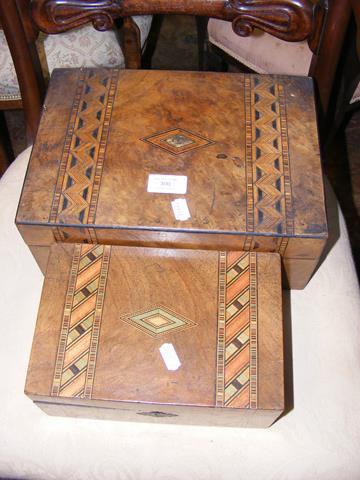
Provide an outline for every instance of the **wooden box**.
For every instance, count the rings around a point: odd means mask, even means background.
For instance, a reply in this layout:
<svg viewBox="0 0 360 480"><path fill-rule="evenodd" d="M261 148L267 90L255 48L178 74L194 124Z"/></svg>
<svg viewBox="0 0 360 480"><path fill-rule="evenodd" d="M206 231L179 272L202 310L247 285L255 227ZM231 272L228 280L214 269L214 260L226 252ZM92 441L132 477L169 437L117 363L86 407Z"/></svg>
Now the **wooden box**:
<svg viewBox="0 0 360 480"><path fill-rule="evenodd" d="M304 288L315 268L327 238L327 230L312 81L308 78L297 77L191 72L95 70L56 70L51 80L39 130L22 194L16 221L21 234L44 269L50 245L56 242L112 244L149 247L280 252L284 260L285 271L291 288ZM153 193L148 191L149 174L187 177L186 193ZM176 220L170 201L185 197L190 213L188 220Z"/></svg>
<svg viewBox="0 0 360 480"><path fill-rule="evenodd" d="M237 426L269 426L284 410L282 312L280 269L280 258L278 254L160 249L98 245L63 244L52 247L44 284L26 383L26 392L42 409L51 414L131 420Z"/></svg>

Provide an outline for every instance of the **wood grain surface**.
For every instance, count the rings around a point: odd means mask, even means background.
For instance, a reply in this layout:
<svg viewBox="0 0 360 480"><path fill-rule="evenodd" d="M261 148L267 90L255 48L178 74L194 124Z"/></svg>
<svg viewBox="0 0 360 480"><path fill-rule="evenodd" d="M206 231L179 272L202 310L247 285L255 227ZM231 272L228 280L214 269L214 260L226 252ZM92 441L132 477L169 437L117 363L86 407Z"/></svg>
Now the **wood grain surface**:
<svg viewBox="0 0 360 480"><path fill-rule="evenodd" d="M308 78L188 72L93 70L59 70L53 74L17 217L17 224L28 245L48 245L54 242L81 242L174 248L249 250L279 252L286 260L305 259L316 264L327 237L327 230L312 83ZM175 194L148 193L147 188L149 174L186 175L188 182L186 197L191 216L187 221L177 221L170 206ZM301 288L307 283L311 270L304 276L299 264L299 274L292 267L291 274L287 271L291 287Z"/></svg>
<svg viewBox="0 0 360 480"><path fill-rule="evenodd" d="M282 317L280 257L276 254L158 249L95 245L78 245L60 244L52 247L43 290L26 383L26 393L47 411L53 405L56 413L74 414L77 406L100 408L94 415L101 416L101 408L116 409L115 419L125 411L125 419L146 420L148 416L181 423L209 423L214 415L215 423L231 425L268 426L280 415L284 406ZM181 363L176 370L168 369L159 349L165 343L172 344ZM68 411L57 410L60 405L73 405Z"/></svg>

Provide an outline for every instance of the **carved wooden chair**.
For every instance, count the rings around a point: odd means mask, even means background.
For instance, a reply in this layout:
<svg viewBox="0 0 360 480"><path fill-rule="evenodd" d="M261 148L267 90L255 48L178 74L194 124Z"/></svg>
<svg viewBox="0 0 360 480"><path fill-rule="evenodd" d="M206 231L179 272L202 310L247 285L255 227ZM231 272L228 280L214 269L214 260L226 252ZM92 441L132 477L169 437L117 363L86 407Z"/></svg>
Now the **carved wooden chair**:
<svg viewBox="0 0 360 480"><path fill-rule="evenodd" d="M240 67L244 66L253 71L260 73L299 75L308 75L314 78L318 89L322 114L327 115L333 85L351 13L351 6L349 0L312 0L314 15L313 34L305 41L294 43L286 42L287 38L277 35L278 39L272 35L271 25L253 25L263 27L263 31L257 30L253 36L240 39L236 33L247 37L246 23L241 24L239 32L233 31L228 23L217 19L210 19L208 25L208 36L210 44L215 46L215 51L225 55L228 61L235 63ZM244 14L250 18L256 13L257 8L261 8L261 0L252 0L243 7ZM360 95L360 84L351 86L352 91L348 100L355 102Z"/></svg>
<svg viewBox="0 0 360 480"><path fill-rule="evenodd" d="M137 15L163 13L174 14L178 13L195 15L199 18L207 16L211 18L209 26L210 40L216 42L211 32L214 25L222 25L224 38L238 47L245 41L251 51L257 43L261 51L265 43L285 46L290 52L294 47L297 56L293 55L293 63L297 68L284 73L310 74L316 81L319 93L321 111L326 114L342 44L351 10L348 0L215 0L205 2L200 0L172 2L161 0L140 3L135 0L113 0L106 2L98 1L89 3L84 0L71 1L49 0L33 0L33 17L40 29L48 33L62 32L91 21L98 30L105 30L111 27L115 19L127 15ZM261 73L272 73L265 68L255 68L256 64L251 66ZM278 59L283 60L283 53L276 55ZM262 30L262 36L257 35ZM242 41L239 37L246 37Z"/></svg>
<svg viewBox="0 0 360 480"><path fill-rule="evenodd" d="M151 22L151 16L147 16L124 19L119 29L114 29L104 32L97 31L90 25L85 25L80 28L58 36L39 34L39 30L31 20L30 9L31 4L30 0L1 0L0 5L0 16L3 29L0 32L0 125L1 129L0 148L0 175L8 165L12 154L7 132L3 111L13 109L24 109L28 145L32 143L37 127L45 88L44 76L48 77L53 69L62 67L99 66L115 66L132 68L141 67L141 51L149 33Z"/></svg>

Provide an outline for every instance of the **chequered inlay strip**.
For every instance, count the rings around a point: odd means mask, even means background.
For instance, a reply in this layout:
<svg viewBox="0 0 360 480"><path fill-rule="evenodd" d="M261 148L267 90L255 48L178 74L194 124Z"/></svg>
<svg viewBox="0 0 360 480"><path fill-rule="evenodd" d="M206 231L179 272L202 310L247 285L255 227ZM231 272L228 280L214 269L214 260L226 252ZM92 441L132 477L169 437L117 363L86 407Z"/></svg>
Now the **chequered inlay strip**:
<svg viewBox="0 0 360 480"><path fill-rule="evenodd" d="M245 77L245 126L246 150L247 213L247 232L267 232L292 235L294 231L293 211L289 159L289 151L287 127L286 98L283 86L275 78L253 75Z"/></svg>
<svg viewBox="0 0 360 480"><path fill-rule="evenodd" d="M98 245L75 245L64 309L51 394L53 396L91 398L99 336L111 247Z"/></svg>
<svg viewBox="0 0 360 480"><path fill-rule="evenodd" d="M171 331L171 333L182 331L192 327L197 326L197 323L184 317L167 307L160 305L158 305L153 307L147 308L134 313L123 315L119 318L123 321L153 337L158 337Z"/></svg>
<svg viewBox="0 0 360 480"><path fill-rule="evenodd" d="M219 291L217 367L216 405L221 407L250 408L257 408L257 287L256 254L239 252L219 252Z"/></svg>
<svg viewBox="0 0 360 480"><path fill-rule="evenodd" d="M73 105L66 135L62 157L60 163L49 220L49 223L94 224L107 140L119 73L118 69L83 69L80 74Z"/></svg>
<svg viewBox="0 0 360 480"><path fill-rule="evenodd" d="M192 150L205 147L214 144L215 142L206 138L199 134L180 128L159 132L143 138L141 140L152 145L175 155L186 153Z"/></svg>

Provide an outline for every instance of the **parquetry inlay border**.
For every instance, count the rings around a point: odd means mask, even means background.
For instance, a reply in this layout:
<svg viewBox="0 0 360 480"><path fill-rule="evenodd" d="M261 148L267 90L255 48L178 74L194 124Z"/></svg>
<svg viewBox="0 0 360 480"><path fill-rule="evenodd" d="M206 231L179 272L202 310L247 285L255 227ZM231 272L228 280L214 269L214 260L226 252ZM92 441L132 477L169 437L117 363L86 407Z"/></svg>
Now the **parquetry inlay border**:
<svg viewBox="0 0 360 480"><path fill-rule="evenodd" d="M51 396L70 397L91 398L94 377L99 336L107 277L111 250L111 246L91 245L75 245L64 309L51 392Z"/></svg>
<svg viewBox="0 0 360 480"><path fill-rule="evenodd" d="M287 129L286 96L283 85L273 77L250 75L245 75L245 136L247 209L246 228L248 232L264 232L294 235L293 207L290 174L289 153L289 143ZM283 244L280 248L285 248Z"/></svg>
<svg viewBox="0 0 360 480"><path fill-rule="evenodd" d="M49 223L84 224L94 224L109 129L118 80L119 69L84 69L80 72L66 135L61 159L49 219ZM60 228L55 229L55 236L58 241L66 240L64 239ZM93 229L89 229L89 240L94 243L96 236Z"/></svg>
<svg viewBox="0 0 360 480"><path fill-rule="evenodd" d="M219 288L218 311L217 362L216 397L216 406L223 407L246 408L257 408L257 270L255 253L231 252L219 252Z"/></svg>

